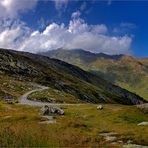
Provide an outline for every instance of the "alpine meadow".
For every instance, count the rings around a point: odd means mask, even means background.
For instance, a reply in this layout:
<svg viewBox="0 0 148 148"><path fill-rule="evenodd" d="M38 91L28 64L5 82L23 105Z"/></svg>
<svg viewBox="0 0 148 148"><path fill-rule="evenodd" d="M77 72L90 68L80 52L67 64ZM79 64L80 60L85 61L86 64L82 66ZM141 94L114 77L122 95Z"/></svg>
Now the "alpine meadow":
<svg viewBox="0 0 148 148"><path fill-rule="evenodd" d="M66 148L96 147L101 148L148 148L148 42L147 38L148 30L148 1L126 0L128 1L102 0L21 0L0 0L0 147L4 148L21 147Z"/></svg>

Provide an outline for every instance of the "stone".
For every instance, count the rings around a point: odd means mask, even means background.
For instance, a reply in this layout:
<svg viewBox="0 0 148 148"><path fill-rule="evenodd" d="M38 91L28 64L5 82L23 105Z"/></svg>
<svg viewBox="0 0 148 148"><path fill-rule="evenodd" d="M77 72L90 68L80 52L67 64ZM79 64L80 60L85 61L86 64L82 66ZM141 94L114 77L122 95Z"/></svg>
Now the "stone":
<svg viewBox="0 0 148 148"><path fill-rule="evenodd" d="M42 110L42 114L45 115L49 115L50 111L49 113L49 108L46 104L44 107L45 108L40 109Z"/></svg>
<svg viewBox="0 0 148 148"><path fill-rule="evenodd" d="M38 123L40 124L52 124L56 123L56 120L50 120L48 121L42 121Z"/></svg>
<svg viewBox="0 0 148 148"><path fill-rule="evenodd" d="M53 114L64 115L64 110L60 109L61 108L50 107L47 105L45 105L41 110L43 115L48 115Z"/></svg>
<svg viewBox="0 0 148 148"><path fill-rule="evenodd" d="M148 114L148 103L144 103L144 104L137 105L137 108L140 109L143 113Z"/></svg>
<svg viewBox="0 0 148 148"><path fill-rule="evenodd" d="M119 145L120 144L123 144L123 141L122 140L118 140Z"/></svg>
<svg viewBox="0 0 148 148"><path fill-rule="evenodd" d="M139 145L135 144L127 144L122 146L124 147L122 148L148 148L148 146Z"/></svg>
<svg viewBox="0 0 148 148"><path fill-rule="evenodd" d="M106 141L113 142L117 140L117 137L113 136L105 136L104 138Z"/></svg>
<svg viewBox="0 0 148 148"><path fill-rule="evenodd" d="M44 121L39 122L39 124L51 124L56 123L56 120L53 119L53 116L44 116L42 117L49 119Z"/></svg>
<svg viewBox="0 0 148 148"><path fill-rule="evenodd" d="M49 98L47 101L51 103L56 102L56 100L52 98Z"/></svg>
<svg viewBox="0 0 148 148"><path fill-rule="evenodd" d="M133 141L132 140L128 140L127 143L127 144L131 144Z"/></svg>
<svg viewBox="0 0 148 148"><path fill-rule="evenodd" d="M113 132L104 132L106 133L101 133L98 135L103 136L110 136L117 135L117 133Z"/></svg>
<svg viewBox="0 0 148 148"><path fill-rule="evenodd" d="M142 122L138 124L138 126L147 125L148 125L148 122Z"/></svg>
<svg viewBox="0 0 148 148"><path fill-rule="evenodd" d="M98 104L97 109L102 110L103 109L103 105L99 105Z"/></svg>
<svg viewBox="0 0 148 148"><path fill-rule="evenodd" d="M99 134L101 137L102 135L105 140L106 141L110 142L114 142L117 141L117 137L116 136L114 136L118 134L114 132L104 132L106 133L101 133Z"/></svg>

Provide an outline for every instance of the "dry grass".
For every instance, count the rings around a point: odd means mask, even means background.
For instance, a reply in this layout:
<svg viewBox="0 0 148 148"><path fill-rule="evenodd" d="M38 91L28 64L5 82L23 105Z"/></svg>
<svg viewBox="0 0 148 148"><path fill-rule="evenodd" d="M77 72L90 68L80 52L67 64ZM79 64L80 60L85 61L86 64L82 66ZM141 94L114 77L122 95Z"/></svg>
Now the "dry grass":
<svg viewBox="0 0 148 148"><path fill-rule="evenodd" d="M26 92L35 88L37 88L37 84L34 83L34 84L30 82L24 81L22 77L22 80L19 80L13 77L8 76L3 74L0 74L0 99L4 97L11 96L12 96L16 99Z"/></svg>
<svg viewBox="0 0 148 148"><path fill-rule="evenodd" d="M0 104L0 143L1 147L44 147L48 146L53 147L59 147L63 146L72 147L90 147L94 146L101 147L121 147L118 143L116 146L104 141L100 135L99 137L99 133L104 132L116 132L117 134L118 140L122 140L125 142L130 139L135 143L139 144L148 145L148 130L146 126L137 126L137 123L148 120L148 115L144 114L134 106L112 105L105 105L105 108L102 110L97 110L95 105L71 106L65 106L61 107L65 110L65 116L55 116L57 123L55 124L44 125L40 125L38 122L42 120L42 118L39 114L39 108L35 108L26 106L14 105L6 105Z"/></svg>

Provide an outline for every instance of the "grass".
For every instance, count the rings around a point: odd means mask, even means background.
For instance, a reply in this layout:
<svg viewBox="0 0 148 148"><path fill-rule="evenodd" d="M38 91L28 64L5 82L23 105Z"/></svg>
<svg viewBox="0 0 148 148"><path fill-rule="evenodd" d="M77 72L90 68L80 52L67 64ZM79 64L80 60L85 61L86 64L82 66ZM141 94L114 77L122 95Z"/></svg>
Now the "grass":
<svg viewBox="0 0 148 148"><path fill-rule="evenodd" d="M65 91L61 91L51 88L50 89L40 92L36 92L29 95L29 99L32 100L39 100L43 102L48 102L49 99L54 100L55 100L55 103L84 103L84 102L72 95L64 92Z"/></svg>
<svg viewBox="0 0 148 148"><path fill-rule="evenodd" d="M0 74L0 99L3 99L4 96L4 98L6 97L10 97L16 100L22 95L26 92L33 89L38 87L38 85L34 83L33 85L31 82L30 82L22 80L19 80L13 77L2 74Z"/></svg>
<svg viewBox="0 0 148 148"><path fill-rule="evenodd" d="M7 74L7 76L14 77L21 81L20 85L27 82L24 81L35 82L39 84L63 91L68 94L72 94L75 98L79 98L81 100L94 103L105 102L116 102L124 104L132 104L131 99L132 98L134 98L141 99L141 98L131 93L111 84L97 76L88 72L82 70L77 67L55 59L51 59L47 57L42 56L29 53L14 51L10 50L0 49L1 60L2 62L0 66L0 74L5 75ZM18 80L11 81L10 77L10 82L7 83L9 84L13 83L14 85L16 84L12 89L10 89L10 94L9 92L9 88L4 90L0 91L0 93L4 93L4 95L6 91L6 96L11 94L13 96L17 98L20 96L20 92L24 91L25 89L20 86L17 87L17 82L15 83ZM25 84L23 85L27 85L29 84ZM128 97L131 96L132 95L132 97ZM12 90L15 89L14 91Z"/></svg>
<svg viewBox="0 0 148 148"><path fill-rule="evenodd" d="M131 84L120 82L117 83L118 85L124 88L129 90L130 91L135 93L141 96L146 100L148 101L148 77L145 77L144 79L143 77L141 81L138 81L140 82L135 85L133 84L134 85Z"/></svg>
<svg viewBox="0 0 148 148"><path fill-rule="evenodd" d="M65 116L54 116L57 122L56 124L42 125L38 123L43 120L40 114L39 116L40 108L33 107L20 105L7 105L1 103L0 108L0 146L3 147L66 147L90 147L94 146L99 147L120 147L120 144L113 145L103 140L99 133L106 132L116 132L118 140L122 140L125 142L130 139L137 144L148 145L148 128L145 126L137 126L137 123L144 121L148 121L148 115L144 114L134 106L127 106L112 104L106 104L103 110L97 110L95 105L69 106L62 106L65 112Z"/></svg>
<svg viewBox="0 0 148 148"><path fill-rule="evenodd" d="M143 59L139 59L126 56L125 56L120 59L116 60L100 58L96 58L96 55L91 54L86 52L72 51L59 50L49 53L50 56L56 58L61 59L67 62L78 66L87 71L94 73L99 76L115 84L139 95L148 101L148 58ZM47 57L47 52L46 55Z"/></svg>

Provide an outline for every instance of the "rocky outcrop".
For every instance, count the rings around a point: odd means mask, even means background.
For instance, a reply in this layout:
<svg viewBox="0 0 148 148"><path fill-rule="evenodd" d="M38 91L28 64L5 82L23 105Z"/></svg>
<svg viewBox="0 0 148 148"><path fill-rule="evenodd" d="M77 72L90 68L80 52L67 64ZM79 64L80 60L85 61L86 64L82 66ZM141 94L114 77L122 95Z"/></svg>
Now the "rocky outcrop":
<svg viewBox="0 0 148 148"><path fill-rule="evenodd" d="M42 111L42 115L49 115L53 114L64 115L64 110L60 109L61 108L50 107L47 105L46 105L40 110Z"/></svg>

